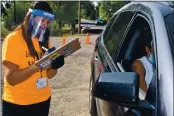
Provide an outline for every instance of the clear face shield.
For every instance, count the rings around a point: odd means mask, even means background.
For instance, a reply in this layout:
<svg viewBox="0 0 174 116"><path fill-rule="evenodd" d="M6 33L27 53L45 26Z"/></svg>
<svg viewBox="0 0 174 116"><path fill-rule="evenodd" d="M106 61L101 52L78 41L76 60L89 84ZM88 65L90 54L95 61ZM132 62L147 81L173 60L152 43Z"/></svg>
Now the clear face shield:
<svg viewBox="0 0 174 116"><path fill-rule="evenodd" d="M38 38L39 40L39 42L44 42L45 40L45 35L49 33L50 29L49 26L51 21L54 20L55 16L54 15L47 12L41 10L31 9L30 10L31 13L28 25L28 32L32 33L31 34L31 38Z"/></svg>

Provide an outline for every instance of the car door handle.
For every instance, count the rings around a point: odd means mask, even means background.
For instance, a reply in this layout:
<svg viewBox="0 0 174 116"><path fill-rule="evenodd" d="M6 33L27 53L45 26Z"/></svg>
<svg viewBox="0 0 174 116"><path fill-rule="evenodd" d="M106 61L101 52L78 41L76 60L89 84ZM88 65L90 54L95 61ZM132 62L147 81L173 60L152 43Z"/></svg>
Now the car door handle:
<svg viewBox="0 0 174 116"><path fill-rule="evenodd" d="M98 56L95 56L94 59L97 60L98 60Z"/></svg>

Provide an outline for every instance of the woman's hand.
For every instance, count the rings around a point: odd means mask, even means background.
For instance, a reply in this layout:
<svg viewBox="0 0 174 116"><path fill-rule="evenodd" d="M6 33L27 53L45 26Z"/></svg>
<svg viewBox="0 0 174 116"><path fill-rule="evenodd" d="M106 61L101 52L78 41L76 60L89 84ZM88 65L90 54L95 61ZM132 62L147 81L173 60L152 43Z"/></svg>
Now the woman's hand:
<svg viewBox="0 0 174 116"><path fill-rule="evenodd" d="M57 69L55 70L50 68L50 69L47 70L47 76L50 80L51 79L57 74Z"/></svg>
<svg viewBox="0 0 174 116"><path fill-rule="evenodd" d="M32 75L40 69L34 65L34 64L23 69L19 69L19 66L9 61L4 61L2 62L3 66L4 75L9 85L10 84L11 86L15 86L15 85L20 83L24 81L30 77Z"/></svg>
<svg viewBox="0 0 174 116"><path fill-rule="evenodd" d="M60 55L62 56L59 56L54 59L51 64L51 68L56 70L57 69L63 66L64 64L64 55Z"/></svg>

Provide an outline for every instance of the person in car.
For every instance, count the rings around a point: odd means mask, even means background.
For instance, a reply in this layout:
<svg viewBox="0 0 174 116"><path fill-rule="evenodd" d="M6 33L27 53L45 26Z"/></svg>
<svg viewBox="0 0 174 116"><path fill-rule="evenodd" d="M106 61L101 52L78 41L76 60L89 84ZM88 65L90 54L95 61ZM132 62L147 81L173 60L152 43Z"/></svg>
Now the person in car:
<svg viewBox="0 0 174 116"><path fill-rule="evenodd" d="M146 54L146 55L140 58L135 60L133 63L132 67L133 71L138 73L140 77L140 88L145 92L147 92L147 90L152 79L155 65L154 49L153 48L152 43L151 39L152 41L151 33L147 32L146 31L142 37L143 40L145 40L144 43Z"/></svg>

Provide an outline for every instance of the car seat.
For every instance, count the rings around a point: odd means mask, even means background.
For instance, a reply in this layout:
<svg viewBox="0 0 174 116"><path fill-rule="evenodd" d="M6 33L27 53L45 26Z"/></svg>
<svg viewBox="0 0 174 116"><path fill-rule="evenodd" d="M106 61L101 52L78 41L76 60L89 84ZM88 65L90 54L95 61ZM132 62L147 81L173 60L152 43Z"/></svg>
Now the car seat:
<svg viewBox="0 0 174 116"><path fill-rule="evenodd" d="M140 58L146 54L143 41L141 38L141 34L142 36L140 29L137 29L134 33L131 39L127 49L123 60L122 61L122 66L124 67L127 72L132 72L132 64L136 59Z"/></svg>

